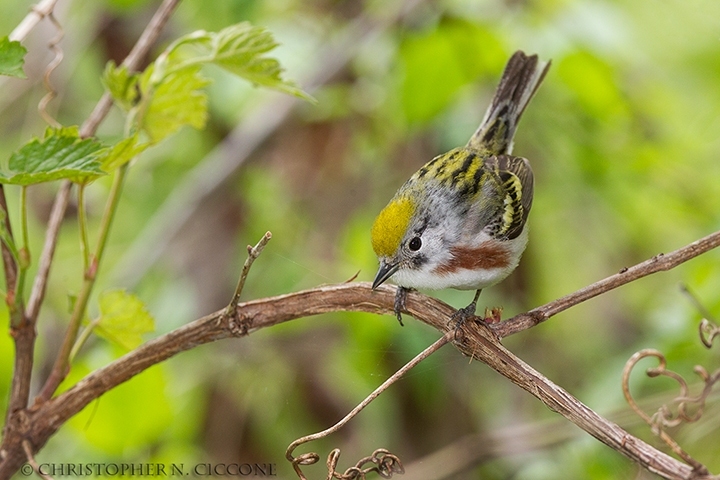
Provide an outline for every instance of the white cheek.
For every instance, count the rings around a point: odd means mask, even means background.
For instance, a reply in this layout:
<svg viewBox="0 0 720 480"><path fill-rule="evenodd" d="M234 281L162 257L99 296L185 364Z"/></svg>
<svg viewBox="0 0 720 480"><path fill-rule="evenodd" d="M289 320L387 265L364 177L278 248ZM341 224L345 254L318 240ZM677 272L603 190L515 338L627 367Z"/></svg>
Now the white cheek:
<svg viewBox="0 0 720 480"><path fill-rule="evenodd" d="M436 265L446 254L448 250L445 246L444 240L438 236L424 238L423 245L419 253L425 256L428 260L422 269L425 270L427 265Z"/></svg>

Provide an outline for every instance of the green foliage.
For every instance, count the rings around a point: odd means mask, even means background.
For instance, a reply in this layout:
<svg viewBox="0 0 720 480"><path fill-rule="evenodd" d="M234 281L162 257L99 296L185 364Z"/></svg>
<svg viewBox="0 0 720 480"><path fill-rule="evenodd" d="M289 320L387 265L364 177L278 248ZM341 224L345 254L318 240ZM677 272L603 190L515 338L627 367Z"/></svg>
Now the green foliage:
<svg viewBox="0 0 720 480"><path fill-rule="evenodd" d="M98 161L98 157L104 147L101 143L94 139L80 139L77 127L65 127L63 128L48 128L42 139L35 138L22 147L11 156L9 160L0 170L0 183L5 183L25 186L55 180L66 179L78 182L84 182L91 178L95 178L104 174Z"/></svg>
<svg viewBox="0 0 720 480"><path fill-rule="evenodd" d="M278 45L266 29L244 22L216 32L197 31L182 37L170 44L154 63L141 74L130 74L125 66L117 67L114 62L108 62L103 77L103 84L119 106L129 113L129 118L136 123L133 128L147 132L151 144L157 143L186 125L199 129L203 128L207 120L207 94L203 91L209 82L200 72L203 65L214 64L237 76L245 79L256 85L271 88L308 100L313 99L290 81L282 78L282 68L277 60L263 55Z"/></svg>
<svg viewBox="0 0 720 480"><path fill-rule="evenodd" d="M456 20L449 20L441 23L434 29L424 33L408 36L401 46L400 57L402 64L403 82L401 91L403 110L409 122L426 122L448 106L457 96L461 87L468 85L477 80L490 67L502 66L506 55L499 39L490 29L474 23Z"/></svg>
<svg viewBox="0 0 720 480"><path fill-rule="evenodd" d="M581 51L564 57L556 66L558 75L562 80L577 97L579 103L592 117L604 119L624 111L625 103L616 81L612 67L597 56L587 51Z"/></svg>
<svg viewBox="0 0 720 480"><path fill-rule="evenodd" d="M145 110L140 112L137 119L140 128L144 129L149 136L151 143L157 143L183 126L188 125L198 129L204 128L207 118L207 95L202 89L210 82L200 74L200 66L193 65L185 68L174 70L168 73L158 83L154 77L154 67L149 67L141 77L139 83L143 98L148 98L147 104L142 106Z"/></svg>
<svg viewBox="0 0 720 480"><path fill-rule="evenodd" d="M101 79L103 85L113 98L116 103L126 111L132 109L135 105L138 99L137 85L139 74L129 72L126 66L122 65L118 67L112 60L107 63Z"/></svg>
<svg viewBox="0 0 720 480"><path fill-rule="evenodd" d="M98 319L94 320L94 333L118 345L127 350L132 350L142 343L142 335L155 330L154 320L143 303L138 297L123 290L114 290L101 293L99 300L100 315Z"/></svg>
<svg viewBox="0 0 720 480"><path fill-rule="evenodd" d="M99 158L102 170L106 172L111 172L130 161L148 148L151 145L147 143L139 143L138 133L123 139L107 150L106 154Z"/></svg>
<svg viewBox="0 0 720 480"><path fill-rule="evenodd" d="M27 51L21 43L16 41L10 41L7 36L0 38L0 75L11 76L21 78L27 78L23 70L24 58Z"/></svg>
<svg viewBox="0 0 720 480"><path fill-rule="evenodd" d="M180 38L167 49L165 55L158 59L157 68L171 70L185 68L189 65L211 63L217 65L231 73L257 85L275 89L308 100L313 100L310 96L299 88L294 82L282 78L282 68L277 60L263 55L278 46L271 33L263 27L254 26L248 22L243 22L215 32L198 31ZM194 54L188 58L185 54L189 48Z"/></svg>
<svg viewBox="0 0 720 480"><path fill-rule="evenodd" d="M134 377L132 381L121 384L90 404L82 411L70 420L68 433L75 442L82 440L93 446L93 450L120 456L143 446L161 440L176 421L171 400L168 396L168 381L162 365L149 369ZM76 382L89 372L88 366L81 364L76 367L77 371L69 380ZM109 432L123 432L119 435L110 435ZM129 405L135 406L128 410Z"/></svg>

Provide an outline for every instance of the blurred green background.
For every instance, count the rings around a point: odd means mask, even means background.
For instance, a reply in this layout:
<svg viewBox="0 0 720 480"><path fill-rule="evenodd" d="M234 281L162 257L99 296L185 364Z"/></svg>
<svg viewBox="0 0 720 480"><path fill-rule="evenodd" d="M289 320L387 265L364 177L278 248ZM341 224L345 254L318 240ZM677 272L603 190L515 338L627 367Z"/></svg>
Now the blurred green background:
<svg viewBox="0 0 720 480"><path fill-rule="evenodd" d="M197 29L216 30L244 19L269 28L282 44L275 52L290 76L318 99L317 106L251 86L216 69L209 69L211 117L206 131L185 130L140 157L130 171L96 293L121 286L137 294L155 316L158 336L228 303L248 245L270 229L273 239L251 272L242 298L261 298L348 279L371 280L377 267L368 234L374 216L409 175L434 156L466 142L480 121L506 60L518 48L554 63L518 130L514 153L530 158L537 180L530 243L518 270L505 282L484 292L479 307L503 305L506 318L554 299L661 252L669 252L720 228L720 1L519 0L370 1L294 0L183 0L153 56L173 38ZM392 316L341 313L294 321L239 339L202 346L155 367L100 398L64 427L37 456L40 462L276 463L279 478L295 478L283 452L292 439L329 427L400 366L439 336L435 330L409 318L401 329ZM409 374L336 435L295 452L342 450L341 471L381 446L400 456L410 471L404 478L505 479L654 478L555 414L490 369L447 346ZM666 354L672 368L694 380L692 365L718 369L718 346L708 352L696 338L700 314L678 287L687 283L710 312L720 317L720 252L711 252L667 273L655 275L585 303L504 342L512 351L597 411L655 445L661 445L628 409L619 386L623 364L639 348L657 348ZM65 59L52 78L59 94L48 109L65 125L82 123L103 91L98 77L108 59L122 61L159 2L140 0L60 1L55 13L63 26ZM45 43L58 32L45 21L27 38L26 80L0 78L0 159L45 129L36 107L43 94L42 75L50 56ZM68 318L68 294L76 293L81 283L77 223L72 207L64 225L46 304L39 321L35 389L50 370ZM720 405L713 395L701 421L672 432L688 452L716 473L720 471ZM30 188L32 251L37 259L56 185ZM96 337L83 348L72 370L70 383L124 353ZM643 380L640 370L655 363L646 361L632 378L638 397L654 396L653 409L674 393L672 382ZM7 402L14 350L8 335L0 335L0 407ZM0 32L9 33L28 11L29 1L5 0L0 5ZM104 178L87 191L92 233L97 227L110 183ZM99 130L99 137L114 140L122 133L122 116L114 110ZM433 294L459 308L471 300L471 292L444 291ZM7 188L11 211L18 210L18 190ZM323 462L305 471L314 478L325 478Z"/></svg>

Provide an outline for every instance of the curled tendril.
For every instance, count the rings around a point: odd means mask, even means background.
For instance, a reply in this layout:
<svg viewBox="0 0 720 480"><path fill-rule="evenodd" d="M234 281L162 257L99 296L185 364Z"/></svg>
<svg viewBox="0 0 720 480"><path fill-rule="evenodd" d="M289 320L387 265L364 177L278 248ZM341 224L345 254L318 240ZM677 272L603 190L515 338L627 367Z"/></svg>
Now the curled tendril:
<svg viewBox="0 0 720 480"><path fill-rule="evenodd" d="M720 327L714 323L704 318L699 325L699 333L701 341L707 348L712 348L713 341L716 337L720 336Z"/></svg>
<svg viewBox="0 0 720 480"><path fill-rule="evenodd" d="M698 472L707 472L706 467L694 459L686 452L680 446L665 430L683 423L690 423L698 421L704 412L705 402L713 387L720 379L720 368L711 375L701 366L695 366L694 371L703 381L704 387L701 393L695 396L690 395L690 389L684 378L675 372L667 369L667 360L661 352L653 349L644 349L634 354L627 362L623 371L622 384L623 393L629 405L651 428L654 434L659 436L675 453L690 465ZM653 356L660 364L656 367L647 369L646 374L652 378L663 376L674 380L679 386L680 394L671 401L670 406L664 404L651 416L641 409L630 393L629 380L631 372L640 360ZM703 327L701 326L701 339L706 346ZM717 328L710 337L710 343L714 335L718 334ZM692 409L695 413L690 413Z"/></svg>
<svg viewBox="0 0 720 480"><path fill-rule="evenodd" d="M707 348L712 348L712 344L715 337L720 336L720 327L715 322L713 316L698 297L688 286L683 284L681 286L681 290L687 297L703 318L703 319L699 325L699 333L701 341Z"/></svg>
<svg viewBox="0 0 720 480"><path fill-rule="evenodd" d="M56 36L50 40L48 47L54 53L54 57L47 66L44 76L44 84L47 91L46 95L41 99L38 105L38 110L45 121L52 126L57 128L61 126L59 122L51 115L47 111L47 105L56 97L57 92L52 84L50 77L53 72L60 64L64 57L63 50L58 46L64 35L64 31L61 25L51 10L46 16L56 28L58 32Z"/></svg>
<svg viewBox="0 0 720 480"><path fill-rule="evenodd" d="M399 458L387 450L382 448L376 450L369 456L361 458L356 464L342 473L337 472L337 466L340 456L340 449L333 449L328 456L326 463L328 470L327 480L337 479L338 480L366 480L369 473L377 473L382 478L391 478L396 474L403 474L405 470ZM292 464L297 474L301 480L307 480L300 468L301 465L305 466L314 464L318 462L320 458L316 453L308 453L299 456L293 459Z"/></svg>
<svg viewBox="0 0 720 480"><path fill-rule="evenodd" d="M335 478L341 480L365 480L368 473L377 473L380 477L389 479L395 474L404 474L404 468L399 458L385 449L378 449L374 451L372 455L363 458L358 461L355 466L349 468L342 474L335 472L335 468L339 459L340 453L339 449L336 449L331 452L327 462L330 476L327 478Z"/></svg>

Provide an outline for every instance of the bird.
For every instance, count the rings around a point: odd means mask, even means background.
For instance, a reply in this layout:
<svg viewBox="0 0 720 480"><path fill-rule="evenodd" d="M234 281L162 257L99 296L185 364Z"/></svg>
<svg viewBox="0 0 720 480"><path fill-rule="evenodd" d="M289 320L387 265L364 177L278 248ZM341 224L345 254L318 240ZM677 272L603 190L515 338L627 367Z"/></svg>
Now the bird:
<svg viewBox="0 0 720 480"><path fill-rule="evenodd" d="M527 220L532 204L534 189L534 176L527 158L512 155L513 140L519 120L547 73L551 62L540 62L537 56L517 51L509 59L483 120L466 145L435 157L413 174L397 191L373 222L370 233L372 247L379 260L379 268L372 284L372 291L390 279L398 285L393 311L401 325L406 296L410 289L444 289L475 290L475 296L470 304L456 312L458 321L474 316L481 289L500 283L517 267L528 240Z"/></svg>

